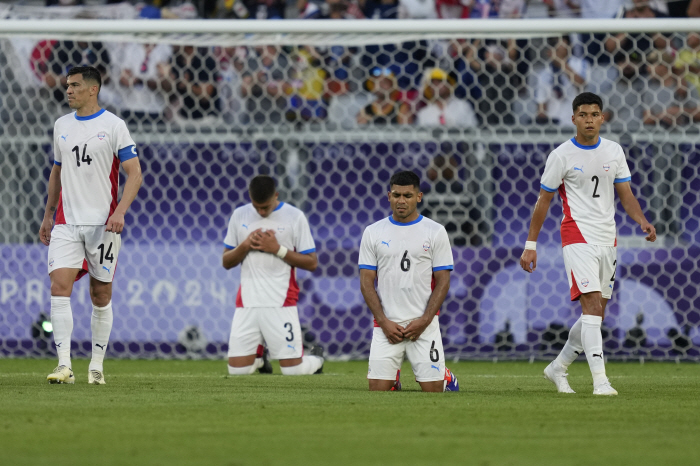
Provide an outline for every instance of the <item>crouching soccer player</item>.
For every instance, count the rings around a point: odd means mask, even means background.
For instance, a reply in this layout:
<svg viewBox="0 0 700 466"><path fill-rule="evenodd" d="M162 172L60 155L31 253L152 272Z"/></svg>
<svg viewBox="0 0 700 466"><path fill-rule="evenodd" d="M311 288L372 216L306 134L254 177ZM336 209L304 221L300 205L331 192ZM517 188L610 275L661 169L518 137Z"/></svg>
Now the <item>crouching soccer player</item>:
<svg viewBox="0 0 700 466"><path fill-rule="evenodd" d="M389 200L393 214L367 227L361 241L359 260L361 292L376 321L370 351L368 377L370 391L401 390L400 369L405 355L411 363L416 380L425 392L458 391L457 379L445 366L442 340L437 315L449 289L453 258L448 236L445 227L417 213L417 204L422 199L419 176L409 170L393 174L390 180Z"/></svg>
<svg viewBox="0 0 700 466"><path fill-rule="evenodd" d="M231 217L224 243L223 266L227 270L241 264L241 283L236 300L236 309L232 323L228 354L228 369L230 375L249 375L259 369L261 373L271 373L271 368L261 347L264 340L273 359L278 359L283 375L307 375L321 372L323 365L323 349L319 346L312 348L309 355L303 355L303 340L297 308L299 289L295 277L295 268L313 271L317 266L316 250L307 219L300 210L279 200L274 181L270 176L261 175L254 177L249 186L249 192L252 202L236 209Z"/></svg>

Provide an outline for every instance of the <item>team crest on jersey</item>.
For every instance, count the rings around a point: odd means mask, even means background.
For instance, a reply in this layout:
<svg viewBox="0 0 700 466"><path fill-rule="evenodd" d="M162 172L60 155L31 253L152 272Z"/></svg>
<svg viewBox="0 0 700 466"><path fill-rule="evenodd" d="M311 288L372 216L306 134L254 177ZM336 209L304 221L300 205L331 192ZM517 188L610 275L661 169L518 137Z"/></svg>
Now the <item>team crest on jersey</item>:
<svg viewBox="0 0 700 466"><path fill-rule="evenodd" d="M585 278L581 280L581 284L585 289L589 284L589 280L586 278Z"/></svg>
<svg viewBox="0 0 700 466"><path fill-rule="evenodd" d="M50 267L53 266L54 262L54 260L52 257L49 261L49 265Z"/></svg>
<svg viewBox="0 0 700 466"><path fill-rule="evenodd" d="M104 132L98 132L97 136L100 141L104 139L106 137L106 133Z"/></svg>
<svg viewBox="0 0 700 466"><path fill-rule="evenodd" d="M606 172L609 171L610 167L611 166L607 163L606 162L603 166L603 167Z"/></svg>
<svg viewBox="0 0 700 466"><path fill-rule="evenodd" d="M425 241L423 244L423 247L424 251L428 251L430 249L430 245L429 241Z"/></svg>

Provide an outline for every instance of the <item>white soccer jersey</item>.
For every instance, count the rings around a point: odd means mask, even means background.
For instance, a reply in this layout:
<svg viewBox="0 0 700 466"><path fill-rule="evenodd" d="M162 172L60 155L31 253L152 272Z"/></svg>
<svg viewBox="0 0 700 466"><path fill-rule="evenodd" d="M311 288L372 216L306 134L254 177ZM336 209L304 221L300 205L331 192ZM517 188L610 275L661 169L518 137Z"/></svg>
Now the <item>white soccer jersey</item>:
<svg viewBox="0 0 700 466"><path fill-rule="evenodd" d="M615 201L614 183L631 181L631 176L623 149L615 142L602 138L594 146L582 146L573 138L558 147L549 154L541 181L541 188L549 192L559 191L563 204L564 215L561 226L562 246L578 243L585 243L602 246L616 246Z"/></svg>
<svg viewBox="0 0 700 466"><path fill-rule="evenodd" d="M280 307L295 306L298 300L299 289L295 277L295 269L273 254L250 250L241 265L241 283L236 300L236 307ZM267 218L261 217L250 203L236 209L231 217L224 243L226 249L233 249L246 239L250 233L260 228L274 231L279 244L291 250L305 255L316 251L314 242L307 219L299 209L281 201L277 207Z"/></svg>
<svg viewBox="0 0 700 466"><path fill-rule="evenodd" d="M63 116L56 121L54 128L54 164L61 166L61 189L56 217L56 224L87 225L104 225L116 208L119 179L119 163L137 156L135 145L123 120L103 109L92 115L81 117L74 113Z"/></svg>
<svg viewBox="0 0 700 466"><path fill-rule="evenodd" d="M453 269L453 256L447 232L443 226L432 220L422 216L410 223L398 223L391 216L368 226L365 230L361 241L359 257L359 269L377 270L378 280L378 292L385 315L390 320L396 322L404 322L419 318L423 315L434 287L434 271Z"/></svg>

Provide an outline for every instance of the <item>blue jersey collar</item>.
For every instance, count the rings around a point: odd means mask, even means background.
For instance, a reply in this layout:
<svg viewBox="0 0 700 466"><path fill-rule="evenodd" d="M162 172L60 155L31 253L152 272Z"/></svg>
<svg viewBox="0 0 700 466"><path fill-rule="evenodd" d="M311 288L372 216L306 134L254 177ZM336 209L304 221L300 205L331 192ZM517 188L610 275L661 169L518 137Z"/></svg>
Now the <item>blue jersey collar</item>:
<svg viewBox="0 0 700 466"><path fill-rule="evenodd" d="M575 137L573 137L572 139L571 137L571 142L577 147L584 150L592 150L598 148L601 143L601 139L599 136L597 143L591 146L583 145L582 145L576 141Z"/></svg>
<svg viewBox="0 0 700 466"><path fill-rule="evenodd" d="M424 217L421 215L415 220L411 222L405 223L399 222L393 219L393 215L390 215L388 218L391 223L398 226L409 226L417 223L421 221Z"/></svg>
<svg viewBox="0 0 700 466"><path fill-rule="evenodd" d="M75 118L80 121L85 121L93 119L98 117L106 111L105 109L100 109L99 111L91 115L85 116L78 116L76 111L75 116Z"/></svg>

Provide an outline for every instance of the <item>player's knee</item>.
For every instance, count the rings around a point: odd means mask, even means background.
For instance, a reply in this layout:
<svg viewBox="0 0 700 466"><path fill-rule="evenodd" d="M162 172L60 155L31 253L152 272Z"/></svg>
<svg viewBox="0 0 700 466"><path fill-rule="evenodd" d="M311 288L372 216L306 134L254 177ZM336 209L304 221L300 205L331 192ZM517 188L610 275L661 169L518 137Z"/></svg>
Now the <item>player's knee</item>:
<svg viewBox="0 0 700 466"><path fill-rule="evenodd" d="M72 290L72 284L64 283L60 281L56 280L51 280L51 296L70 297Z"/></svg>
<svg viewBox="0 0 700 466"><path fill-rule="evenodd" d="M91 286L90 289L91 300L94 305L99 307L103 307L108 305L111 300L112 294L111 286L105 286L103 285L95 286Z"/></svg>
<svg viewBox="0 0 700 466"><path fill-rule="evenodd" d="M230 365L229 364L228 369L229 375L251 375L255 372L256 368L255 365L253 365L242 367L234 367Z"/></svg>

